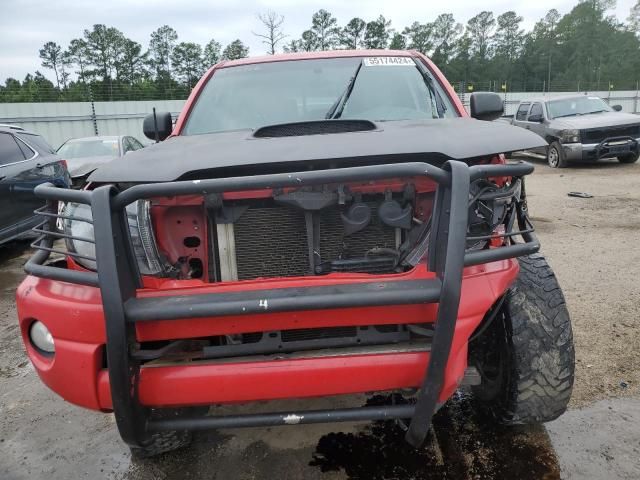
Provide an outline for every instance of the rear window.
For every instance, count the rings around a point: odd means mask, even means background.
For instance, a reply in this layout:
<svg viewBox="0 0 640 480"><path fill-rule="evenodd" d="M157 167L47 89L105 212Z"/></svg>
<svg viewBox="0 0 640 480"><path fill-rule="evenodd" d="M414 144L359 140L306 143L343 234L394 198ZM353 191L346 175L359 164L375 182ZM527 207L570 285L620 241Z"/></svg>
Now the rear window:
<svg viewBox="0 0 640 480"><path fill-rule="evenodd" d="M519 106L519 107L516 114L516 120L526 120L527 113L530 105L530 103L524 103Z"/></svg>
<svg viewBox="0 0 640 480"><path fill-rule="evenodd" d="M38 135L24 133L20 133L16 135L28 144L32 146L44 154L52 154L56 151L48 144L44 138Z"/></svg>
<svg viewBox="0 0 640 480"><path fill-rule="evenodd" d="M111 139L107 140L99 139L93 140L69 141L60 147L57 152L62 158L69 159L86 157L107 156L119 156L119 148L117 139Z"/></svg>
<svg viewBox="0 0 640 480"><path fill-rule="evenodd" d="M25 143L19 138L17 138L17 142L19 147L22 151L26 159L30 159L35 155L35 151Z"/></svg>
<svg viewBox="0 0 640 480"><path fill-rule="evenodd" d="M5 133L0 133L0 165L4 165L19 162L25 160L25 157L17 142L11 134Z"/></svg>

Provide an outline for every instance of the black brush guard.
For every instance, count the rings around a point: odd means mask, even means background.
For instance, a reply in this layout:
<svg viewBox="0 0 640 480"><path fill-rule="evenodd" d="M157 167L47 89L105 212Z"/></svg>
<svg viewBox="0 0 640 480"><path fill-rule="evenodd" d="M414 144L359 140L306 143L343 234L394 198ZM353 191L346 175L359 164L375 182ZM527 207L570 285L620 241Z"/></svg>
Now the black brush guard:
<svg viewBox="0 0 640 480"><path fill-rule="evenodd" d="M524 202L516 204L518 231L508 231L501 236L510 239L507 246L466 252L470 183L481 178L510 177L518 178L531 173L534 166L524 162L514 164L469 166L459 161L448 161L441 169L426 163L406 163L271 175L136 185L120 193L111 185L101 186L92 191L76 191L57 188L50 184L39 185L34 192L48 201L48 206L38 212L46 218L37 230L41 235L33 244L37 251L24 267L27 273L44 278L99 287L101 291L106 327L108 368L113 408L118 428L124 441L132 446L143 446L151 431L266 426L293 424L412 418L405 439L414 446L419 446L424 440L437 407L457 318L464 267L531 254L539 250L539 245L528 220ZM320 184L419 176L427 176L438 184L434 206L428 260L429 270L437 273L436 279L387 281L344 286L265 290L254 292L212 294L136 299L136 291L142 284L133 253L125 211L127 205L137 200L162 196L206 194L266 188L299 187ZM134 357L135 322L257 313L265 313L259 299L269 298L269 312L425 303L439 303L428 368L415 405L396 405L315 411L285 412L254 415L182 417L151 419L149 409L139 403L137 393L140 364ZM91 205L96 247L97 272L70 270L45 264L51 253L67 253L54 248L55 239L67 236L55 230L56 219L64 216L56 211L58 201ZM525 243L512 243L515 235L521 236Z"/></svg>

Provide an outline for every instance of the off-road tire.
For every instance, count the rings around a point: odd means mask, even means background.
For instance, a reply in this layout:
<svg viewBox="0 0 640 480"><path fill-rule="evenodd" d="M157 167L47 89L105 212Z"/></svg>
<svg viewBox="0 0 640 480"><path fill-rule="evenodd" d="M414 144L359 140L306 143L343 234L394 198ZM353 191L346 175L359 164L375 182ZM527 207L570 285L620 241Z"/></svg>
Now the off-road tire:
<svg viewBox="0 0 640 480"><path fill-rule="evenodd" d="M636 162L640 157L640 153L633 153L631 154L625 155L618 157L618 161L621 163L626 164L631 164Z"/></svg>
<svg viewBox="0 0 640 480"><path fill-rule="evenodd" d="M548 165L552 168L563 168L567 167L568 163L565 156L564 151L560 143L555 141L548 146L547 151L547 161Z"/></svg>
<svg viewBox="0 0 640 480"><path fill-rule="evenodd" d="M508 425L541 423L553 420L565 411L571 395L574 379L575 357L571 324L564 297L554 274L543 255L535 254L519 258L520 273L512 288L506 294L506 298L493 322L471 347L472 355L477 358L486 358L487 348L494 348L498 350L499 367L488 381L483 373L483 366L479 366L484 382L474 389L477 397L483 407L500 423Z"/></svg>
<svg viewBox="0 0 640 480"><path fill-rule="evenodd" d="M133 458L139 459L153 457L168 452L189 446L191 443L193 436L191 431L163 431L148 435L142 443L143 445L139 447L131 447L130 450ZM152 410L151 414L151 418L168 418L178 416L190 415L197 416L203 415L208 411L208 407L187 407L189 408Z"/></svg>
<svg viewBox="0 0 640 480"><path fill-rule="evenodd" d="M192 433L189 431L165 431L152 434L144 441L144 446L140 447L130 447L132 456L137 459L148 458L185 447L190 445L192 438Z"/></svg>

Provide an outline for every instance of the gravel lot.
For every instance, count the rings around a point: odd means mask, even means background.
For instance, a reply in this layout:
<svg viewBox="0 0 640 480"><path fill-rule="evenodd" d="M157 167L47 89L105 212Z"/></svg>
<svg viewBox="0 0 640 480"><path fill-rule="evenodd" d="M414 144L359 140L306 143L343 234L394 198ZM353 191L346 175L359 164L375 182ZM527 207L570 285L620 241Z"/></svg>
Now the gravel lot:
<svg viewBox="0 0 640 480"><path fill-rule="evenodd" d="M21 347L12 294L23 275L21 268L29 253L23 245L0 248L0 452L0 479L102 478L123 479L282 479L519 478L523 479L588 478L640 479L640 284L637 279L640 251L640 165L621 165L614 161L555 171L538 162L536 171L527 184L531 212L546 254L558 275L572 315L576 345L577 375L571 411L544 428L500 429L475 413L472 399L462 393L434 418L435 436L421 451L410 450L402 441L402 432L392 423L368 425L331 425L225 431L198 435L195 445L187 450L144 461L132 461L126 448L120 443L112 417L77 408L62 401L40 383ZM569 191L588 192L595 197L587 199L567 197ZM343 404L325 400L312 407Z"/></svg>

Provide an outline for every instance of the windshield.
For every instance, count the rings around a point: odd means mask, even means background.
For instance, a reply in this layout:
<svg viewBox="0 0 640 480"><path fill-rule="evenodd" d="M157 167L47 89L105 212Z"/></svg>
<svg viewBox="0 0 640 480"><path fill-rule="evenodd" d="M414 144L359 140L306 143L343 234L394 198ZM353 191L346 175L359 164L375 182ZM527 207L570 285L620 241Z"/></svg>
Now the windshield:
<svg viewBox="0 0 640 480"><path fill-rule="evenodd" d="M118 141L114 139L110 140L71 141L66 143L59 148L57 152L59 155L66 159L99 156L119 156Z"/></svg>
<svg viewBox="0 0 640 480"><path fill-rule="evenodd" d="M340 58L273 62L225 68L216 71L204 88L188 117L187 122L182 134L190 135L244 129L255 129L262 126L283 123L322 120L327 118L362 119L377 121L416 119L429 119L458 116L452 104L435 79L427 72L424 76L410 57L368 57L364 58Z"/></svg>
<svg viewBox="0 0 640 480"><path fill-rule="evenodd" d="M568 99L549 101L548 104L548 111L550 118L555 118L567 116L580 115L603 112L613 110L600 98L598 97L583 96Z"/></svg>

